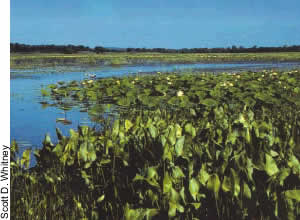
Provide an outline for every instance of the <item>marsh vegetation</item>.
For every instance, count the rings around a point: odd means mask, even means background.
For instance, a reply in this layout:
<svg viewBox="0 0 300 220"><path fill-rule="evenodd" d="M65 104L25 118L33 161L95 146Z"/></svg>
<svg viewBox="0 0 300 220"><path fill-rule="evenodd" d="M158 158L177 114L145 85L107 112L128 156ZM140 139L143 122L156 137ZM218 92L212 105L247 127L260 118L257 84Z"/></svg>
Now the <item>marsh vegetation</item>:
<svg viewBox="0 0 300 220"><path fill-rule="evenodd" d="M42 67L51 67L68 65L87 66L96 66L103 65L112 66L129 65L152 64L169 64L192 63L230 63L243 62L241 63L250 62L258 63L261 62L287 62L300 61L300 52L260 53L155 53L151 52L145 53L123 53L117 52L106 53L98 54L93 53L81 54L60 54L46 53L12 54L10 62L12 69L24 69Z"/></svg>
<svg viewBox="0 0 300 220"><path fill-rule="evenodd" d="M68 136L64 136L60 130L56 130L58 142L52 143L50 136L46 135L41 148L33 152L29 149L25 150L22 155L18 154L18 144L13 141L11 156L12 215L16 219L20 216L26 216L30 219L124 219L128 220L159 219L299 219L300 212L300 70L278 71L265 70L257 72L248 71L231 74L185 73L160 73L129 76L92 79L51 84L41 91L46 104L67 111L77 106L88 112L89 116L101 125L98 129L80 125L77 130L71 129ZM30 167L31 157L36 157L36 166ZM172 62L172 57L167 57L168 62ZM191 55L184 59L196 58ZM179 57L175 54L174 61ZM160 54L158 59L163 59Z"/></svg>

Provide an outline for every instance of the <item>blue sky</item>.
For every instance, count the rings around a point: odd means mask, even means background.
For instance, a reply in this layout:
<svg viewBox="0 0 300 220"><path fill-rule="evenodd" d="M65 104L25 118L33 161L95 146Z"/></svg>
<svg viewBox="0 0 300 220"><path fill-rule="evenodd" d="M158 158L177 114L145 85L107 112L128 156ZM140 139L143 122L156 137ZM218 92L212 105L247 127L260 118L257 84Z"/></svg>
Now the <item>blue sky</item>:
<svg viewBox="0 0 300 220"><path fill-rule="evenodd" d="M15 42L31 44L67 44L84 45L92 47L97 45L109 47L140 47L153 48L157 47L174 48L215 47L228 47L232 45L250 47L255 45L262 46L276 46L300 44L300 0L189 0L84 0L11 0L11 11L10 30L11 42Z"/></svg>

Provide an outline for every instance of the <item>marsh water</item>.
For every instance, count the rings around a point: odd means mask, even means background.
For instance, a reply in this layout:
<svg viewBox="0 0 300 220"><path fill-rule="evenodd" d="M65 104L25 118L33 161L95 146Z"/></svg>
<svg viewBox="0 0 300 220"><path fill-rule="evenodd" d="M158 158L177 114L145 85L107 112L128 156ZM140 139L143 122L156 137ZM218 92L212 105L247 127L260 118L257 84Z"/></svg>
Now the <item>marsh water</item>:
<svg viewBox="0 0 300 220"><path fill-rule="evenodd" d="M258 71L262 69L291 69L300 68L300 63L227 63L211 64L182 64L160 65L150 65L132 66L89 68L85 67L77 68L67 68L61 67L37 69L25 70L11 70L11 78L10 82L11 124L10 128L11 134L11 141L16 140L19 145L21 151L25 148L40 148L42 144L45 134L49 134L53 143L57 142L56 133L56 126L60 129L64 135L68 135L70 128L77 129L78 125L98 126L95 122L91 121L87 112L81 112L78 106L66 112L62 110L54 107L45 107L40 102L44 100L41 94L41 89L50 84L54 84L60 81L64 81L69 82L73 80L82 80L86 78L86 73L91 72L95 74L99 77L124 76L128 74L137 74L158 72L178 72L186 70L193 71L218 72L222 71L231 72L236 72L242 70L250 70ZM73 123L68 125L61 124L56 122L56 118L63 118L65 117Z"/></svg>

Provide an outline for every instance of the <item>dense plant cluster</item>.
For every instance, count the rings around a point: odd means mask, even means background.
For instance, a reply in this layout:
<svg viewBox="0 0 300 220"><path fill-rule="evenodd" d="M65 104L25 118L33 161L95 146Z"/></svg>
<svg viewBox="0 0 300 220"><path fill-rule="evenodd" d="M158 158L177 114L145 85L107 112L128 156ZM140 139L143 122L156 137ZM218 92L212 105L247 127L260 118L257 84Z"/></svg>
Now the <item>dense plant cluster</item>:
<svg viewBox="0 0 300 220"><path fill-rule="evenodd" d="M31 153L29 149L24 152L21 158L17 157L17 143L13 142L11 163L12 199L13 216L27 216L31 219L123 219L130 220L151 219L299 219L300 212L300 71L281 72L265 71L259 73L249 72L245 73L212 75L208 74L177 74L136 76L121 78L113 78L54 84L43 90L46 101L43 105L53 105L66 110L77 105L89 112L90 116L101 123L101 128L97 130L85 126L79 127L77 131L71 129L69 137L63 136L57 128L59 143L53 144L47 135L41 149L34 152L38 164L28 170Z"/></svg>

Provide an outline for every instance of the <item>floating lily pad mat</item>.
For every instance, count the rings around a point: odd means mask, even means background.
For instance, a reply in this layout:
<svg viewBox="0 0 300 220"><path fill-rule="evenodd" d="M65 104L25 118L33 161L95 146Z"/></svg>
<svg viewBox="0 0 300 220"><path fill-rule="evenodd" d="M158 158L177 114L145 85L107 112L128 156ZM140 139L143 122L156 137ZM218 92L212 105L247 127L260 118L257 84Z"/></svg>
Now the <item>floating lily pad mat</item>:
<svg viewBox="0 0 300 220"><path fill-rule="evenodd" d="M269 71L253 72L242 72L234 74L161 74L77 81L49 85L42 93L49 105L60 107L66 111L76 105L83 105L92 117L101 118L102 128L98 130L87 126L81 126L76 130L70 130L70 136L65 136L57 129L58 143L52 143L50 137L46 135L42 149L34 151L37 163L35 167L29 168L31 154L29 149L24 152L21 158L17 158L18 144L13 142L11 149L11 160L12 208L14 216L45 216L50 219L200 219L299 219L300 213L300 70L282 72ZM106 118L100 116L111 113Z"/></svg>

